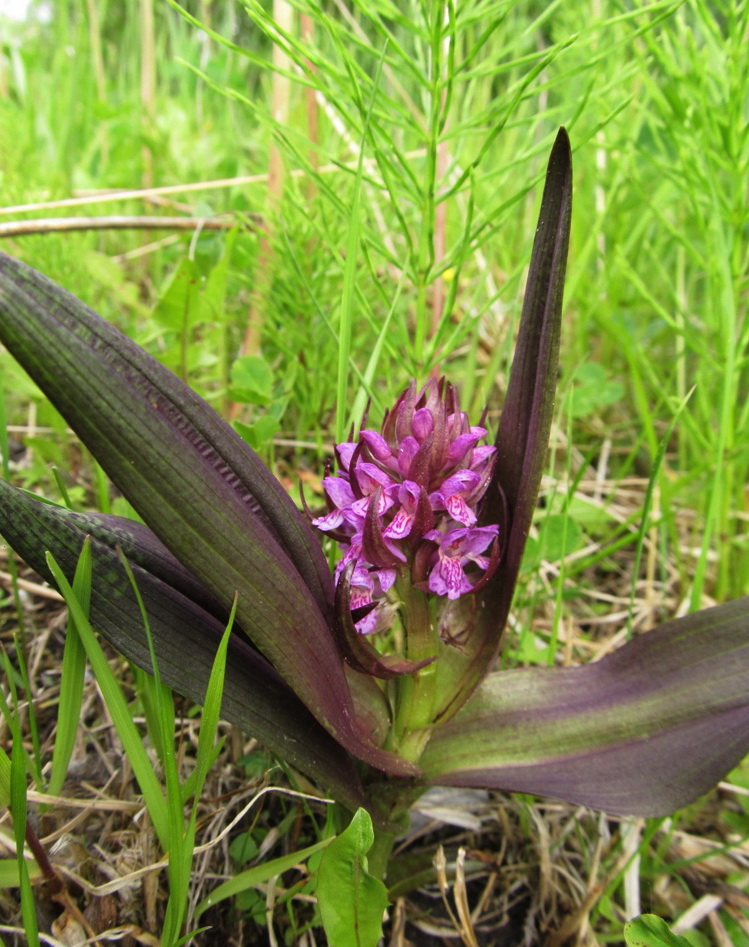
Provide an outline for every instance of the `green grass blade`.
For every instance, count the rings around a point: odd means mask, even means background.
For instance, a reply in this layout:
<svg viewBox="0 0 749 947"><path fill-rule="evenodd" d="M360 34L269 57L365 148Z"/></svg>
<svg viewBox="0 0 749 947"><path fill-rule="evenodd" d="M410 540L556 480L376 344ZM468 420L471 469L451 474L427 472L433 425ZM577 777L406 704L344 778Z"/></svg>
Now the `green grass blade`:
<svg viewBox="0 0 749 947"><path fill-rule="evenodd" d="M164 851L168 851L169 834L169 814L167 804L140 735L134 723L119 683L109 665L83 609L71 586L52 555L47 553L47 563L75 621L90 663L142 793L160 843ZM81 556L90 556L89 545L86 541Z"/></svg>
<svg viewBox="0 0 749 947"><path fill-rule="evenodd" d="M10 808L13 818L13 827L15 840L18 871L20 883L22 915L24 927L29 947L38 947L39 941L36 908L24 852L27 813L25 752L23 748L20 724L15 714L11 722L12 739L10 785Z"/></svg>
<svg viewBox="0 0 749 947"><path fill-rule="evenodd" d="M228 647L235 618L237 601L236 597L235 599L227 626L216 653L206 691L206 695L201 718L195 773L197 782L194 792L197 800L214 759L217 748L214 746L222 702Z"/></svg>
<svg viewBox="0 0 749 947"><path fill-rule="evenodd" d="M326 847L332 839L325 839L299 851L266 862L240 873L228 881L220 885L207 897L198 904L195 910L196 918L218 902L234 896L252 887L263 884L275 875L280 874L302 863L312 855Z"/></svg>
<svg viewBox="0 0 749 947"><path fill-rule="evenodd" d="M64 785L79 726L83 697L86 653L73 617L69 614L62 662L56 736L54 746L50 777L47 790L51 795L58 795ZM86 615L89 610L91 594L91 579L90 558L81 557L76 568L72 589Z"/></svg>

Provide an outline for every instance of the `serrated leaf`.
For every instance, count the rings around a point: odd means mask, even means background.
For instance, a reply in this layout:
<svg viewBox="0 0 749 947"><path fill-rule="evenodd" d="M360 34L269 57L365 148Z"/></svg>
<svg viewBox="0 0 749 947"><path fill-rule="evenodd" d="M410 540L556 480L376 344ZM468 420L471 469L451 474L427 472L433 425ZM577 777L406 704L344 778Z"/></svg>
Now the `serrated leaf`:
<svg viewBox="0 0 749 947"><path fill-rule="evenodd" d="M375 947L382 935L382 918L388 903L387 891L382 881L369 874L367 867L367 855L374 841L374 833L370 815L361 807L354 815L347 829L329 844L323 854L318 871L316 893L323 923L330 947Z"/></svg>

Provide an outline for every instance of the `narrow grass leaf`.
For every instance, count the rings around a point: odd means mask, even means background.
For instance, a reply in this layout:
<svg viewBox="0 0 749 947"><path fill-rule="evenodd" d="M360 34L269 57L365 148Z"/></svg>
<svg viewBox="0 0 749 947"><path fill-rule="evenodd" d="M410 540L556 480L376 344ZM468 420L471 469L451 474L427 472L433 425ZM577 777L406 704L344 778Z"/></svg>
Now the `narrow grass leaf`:
<svg viewBox="0 0 749 947"><path fill-rule="evenodd" d="M20 885L22 915L25 933L30 947L38 947L39 941L36 908L24 851L27 818L26 757L23 746L20 723L15 713L9 722L12 736L10 784L10 809L13 820L13 828L16 847L16 861Z"/></svg>
<svg viewBox="0 0 749 947"><path fill-rule="evenodd" d="M161 934L163 942L167 947L177 941L186 909L192 859L192 834L185 824L182 790L174 748L175 738L175 724L174 703L171 693L161 679L151 626L142 596L131 567L124 554L120 550L120 561L136 600L148 644L149 654L153 675L143 673L140 678L143 691L153 709L151 719L151 739L159 748L166 793L166 805L168 817L168 864L169 894Z"/></svg>
<svg viewBox="0 0 749 947"><path fill-rule="evenodd" d="M26 650L18 633L14 632L13 638L18 671L25 694L28 695L28 716L27 720L32 747L32 752L28 760L34 780L38 786L43 786L41 747L35 704L32 698L33 693L26 662Z"/></svg>
<svg viewBox="0 0 749 947"><path fill-rule="evenodd" d="M87 617L70 584L52 555L47 553L46 558L48 566L72 614L85 648L88 659L101 690L124 749L139 785L160 843L164 851L168 851L169 837L169 815L166 801L141 737L133 721L118 680L111 669L91 627ZM90 557L90 542L86 540L81 555Z"/></svg>
<svg viewBox="0 0 749 947"><path fill-rule="evenodd" d="M4 807L9 805L10 798L11 762L10 758L2 747L0 747L0 808Z"/></svg>
<svg viewBox="0 0 749 947"><path fill-rule="evenodd" d="M196 802L214 759L217 748L215 742L223 696L228 648L236 613L237 598L235 598L231 613L214 659L208 684L201 717L195 773L197 782L195 789Z"/></svg>
<svg viewBox="0 0 749 947"><path fill-rule="evenodd" d="M80 722L84 688L86 652L73 617L69 613L61 669L60 692L51 770L47 791L52 795L60 794L65 781ZM89 612L91 595L91 557L80 557L76 568L72 589L87 616Z"/></svg>
<svg viewBox="0 0 749 947"><path fill-rule="evenodd" d="M326 839L291 854L267 861L255 867L239 873L235 877L220 885L207 897L197 905L194 915L196 919L208 909L221 901L234 896L253 887L266 883L269 879L305 862L309 857L325 848L332 840Z"/></svg>
<svg viewBox="0 0 749 947"><path fill-rule="evenodd" d="M643 552L646 532L649 527L649 516L652 505L656 483L658 479L661 466L671 440L671 436L681 415L694 391L693 387L677 408L671 421L665 433L661 439L656 453L653 459L642 510L635 551L635 559L632 571L632 581L630 593L629 612L627 622L628 637L632 638L633 628L634 605L640 573L640 564Z"/></svg>

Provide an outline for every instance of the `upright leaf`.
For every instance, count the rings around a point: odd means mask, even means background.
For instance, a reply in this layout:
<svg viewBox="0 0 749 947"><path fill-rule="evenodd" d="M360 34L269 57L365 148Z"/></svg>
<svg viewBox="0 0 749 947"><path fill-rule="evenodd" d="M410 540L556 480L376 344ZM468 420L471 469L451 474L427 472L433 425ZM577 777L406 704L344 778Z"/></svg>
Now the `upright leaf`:
<svg viewBox="0 0 749 947"><path fill-rule="evenodd" d="M443 709L440 719L448 719L459 710L496 658L510 607L537 497L547 450L556 388L563 293L571 217L572 189L572 166L570 144L565 128L560 129L550 154L527 282L516 347L496 441L496 468L481 511L482 524L500 524L501 561L497 570L478 596L475 622L462 659L450 660L457 685L444 691L456 695Z"/></svg>

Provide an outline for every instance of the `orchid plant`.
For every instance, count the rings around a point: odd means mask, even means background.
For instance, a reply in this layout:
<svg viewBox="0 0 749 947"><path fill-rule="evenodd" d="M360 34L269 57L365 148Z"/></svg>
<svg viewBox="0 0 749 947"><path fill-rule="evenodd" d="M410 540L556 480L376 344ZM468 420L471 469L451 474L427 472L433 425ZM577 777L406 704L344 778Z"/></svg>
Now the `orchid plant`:
<svg viewBox="0 0 749 947"><path fill-rule="evenodd" d="M374 868L384 875L390 847L412 802L431 785L495 788L541 794L619 814L661 815L703 794L749 751L749 598L668 622L588 667L494 670L541 481L552 416L571 205L571 154L566 132L561 129L551 153L509 385L494 445L486 444L487 428L468 421L454 388L444 379L409 385L377 430L367 427L336 448L336 466L323 480L328 510L302 513L250 447L194 392L89 308L38 273L8 256L0 257L0 339L57 407L146 524L106 515L76 513L45 503L6 483L0 484L0 532L26 561L48 578L47 549L71 578L86 537L93 557L90 623L136 665L151 670L149 643L123 554L146 606L161 678L195 702L203 699L216 649L236 596L236 622L230 637L222 713L324 788L344 807L369 809L379 839ZM320 543L324 535L339 543L343 552L333 575Z"/></svg>

